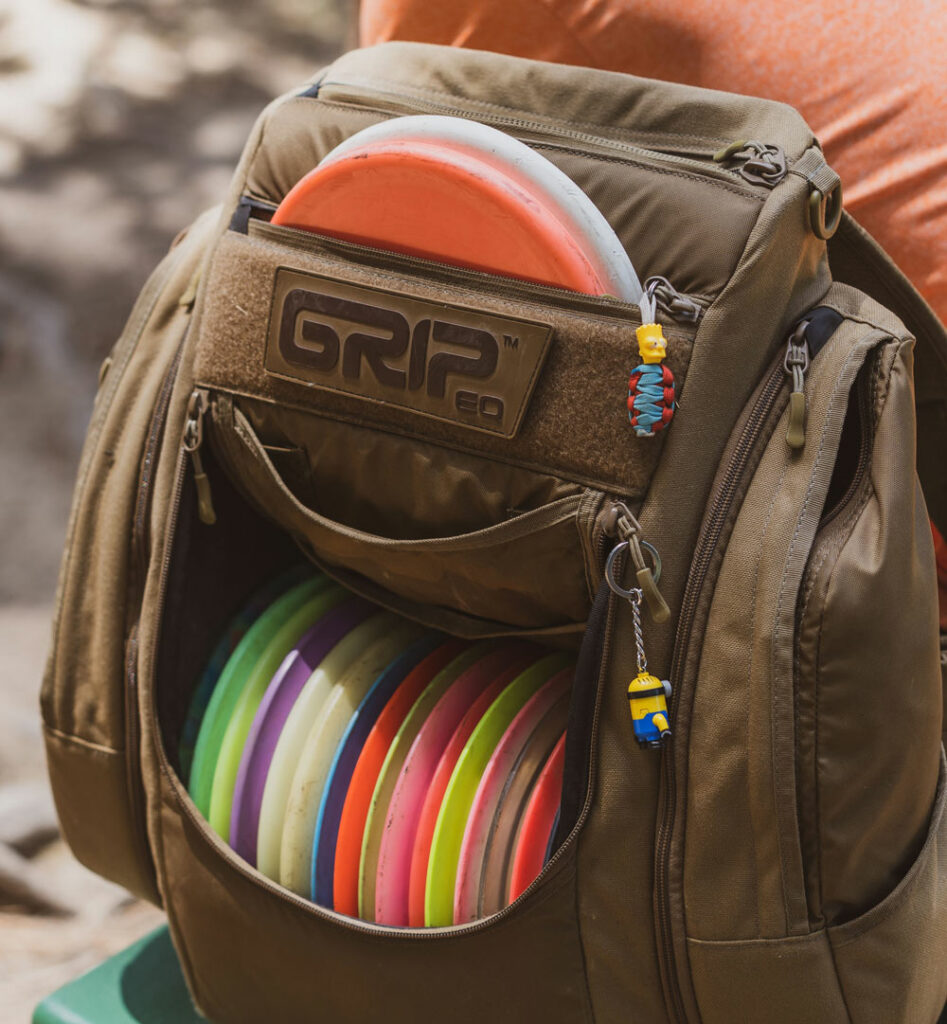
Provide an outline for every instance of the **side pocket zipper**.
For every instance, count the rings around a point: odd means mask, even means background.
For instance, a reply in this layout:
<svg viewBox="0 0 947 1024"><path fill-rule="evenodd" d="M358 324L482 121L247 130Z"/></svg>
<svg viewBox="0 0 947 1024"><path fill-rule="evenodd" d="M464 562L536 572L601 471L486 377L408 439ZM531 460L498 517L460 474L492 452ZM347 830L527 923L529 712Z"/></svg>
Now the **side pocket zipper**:
<svg viewBox="0 0 947 1024"><path fill-rule="evenodd" d="M681 729L681 718L687 719L693 694L684 670L693 635L700 599L741 483L752 468L754 455L768 426L772 429L777 402L785 392L787 372L792 379L794 389L804 394L804 370L797 375L794 371L796 351L804 347L808 353L806 369L844 318L829 307L817 307L799 321L788 337L785 351L780 353L759 391L733 451L704 522L694 551L677 626L670 673L673 689L670 711L672 732L676 738L662 754L661 794L655 842L655 897L658 950L670 1018L678 1024L690 1021L681 989L670 888L670 850L679 794L676 766L676 748L686 742ZM801 447L805 442L804 405L797 446L787 438L790 447Z"/></svg>
<svg viewBox="0 0 947 1024"><path fill-rule="evenodd" d="M131 549L126 606L129 615L135 617L126 621L125 668L125 752L127 785L135 835L144 856L150 861L141 774L138 666L138 638L141 606L148 569L149 552L147 518L150 507L158 453L165 426L171 395L188 333L185 328L175 354L162 382L149 426L141 462L132 523Z"/></svg>
<svg viewBox="0 0 947 1024"><path fill-rule="evenodd" d="M862 493L872 453L871 401L869 389L856 383L857 393L852 399L857 402L860 431L857 460L852 476L843 493L823 515L811 547L807 563L799 587L795 618L795 634L792 673L793 705L795 717L797 810L810 918L813 926L821 926L820 885L818 874L818 839L813 821L818 782L812 753L806 759L804 745L799 741L805 727L813 737L812 752L816 749L816 721L810 721L804 728L802 717L802 668L800 660L800 635L806 619L809 602L817 577L837 540L840 531L843 535L850 527L852 518L863 506L861 500L853 507L852 502Z"/></svg>

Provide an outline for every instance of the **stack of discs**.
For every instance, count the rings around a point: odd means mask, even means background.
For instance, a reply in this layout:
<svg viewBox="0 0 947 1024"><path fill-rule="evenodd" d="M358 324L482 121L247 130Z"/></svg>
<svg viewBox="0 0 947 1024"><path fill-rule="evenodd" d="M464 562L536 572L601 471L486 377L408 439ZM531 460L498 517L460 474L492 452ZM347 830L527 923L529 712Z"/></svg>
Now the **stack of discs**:
<svg viewBox="0 0 947 1024"><path fill-rule="evenodd" d="M469 119L438 115L396 117L361 130L334 148L289 191L272 217L274 223L465 267L595 295L607 294L629 302L642 304L643 323L653 319L653 308L617 235L589 196L544 156L504 132Z"/></svg>
<svg viewBox="0 0 947 1024"><path fill-rule="evenodd" d="M216 646L195 689L180 743L180 762L194 802L220 836L266 876L328 908L382 924L418 927L465 923L497 912L528 888L549 857L557 822L564 758L565 733L574 664L570 656L521 641L464 641L424 628L353 595L323 575L298 568L262 588L233 619Z"/></svg>

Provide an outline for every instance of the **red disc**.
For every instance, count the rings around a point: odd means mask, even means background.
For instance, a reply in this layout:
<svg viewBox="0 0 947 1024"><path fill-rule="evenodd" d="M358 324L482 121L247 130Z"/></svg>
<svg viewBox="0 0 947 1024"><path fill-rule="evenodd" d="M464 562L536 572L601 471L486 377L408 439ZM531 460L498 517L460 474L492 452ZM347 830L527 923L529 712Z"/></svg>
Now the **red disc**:
<svg viewBox="0 0 947 1024"><path fill-rule="evenodd" d="M541 653L525 644L523 650L511 657L507 647L500 652L506 661L506 665L473 703L453 734L438 764L424 801L413 847L409 885L409 926L414 927L425 927L425 887L431 846L442 801L456 763L468 739L485 712L508 684L529 664L538 659Z"/></svg>
<svg viewBox="0 0 947 1024"><path fill-rule="evenodd" d="M944 579L947 579L947 543L932 520L931 525L934 541L936 560L939 572Z"/></svg>
<svg viewBox="0 0 947 1024"><path fill-rule="evenodd" d="M417 139L389 140L358 148L309 172L287 195L273 216L273 223L313 231L355 242L594 295L609 291L578 241L528 183L483 159L477 153Z"/></svg>
<svg viewBox="0 0 947 1024"><path fill-rule="evenodd" d="M450 640L426 657L403 681L389 700L369 734L355 767L344 802L337 838L333 884L333 903L335 911L354 917L358 917L358 879L364 829L376 782L389 748L401 724L417 698L434 676L467 646L462 640Z"/></svg>
<svg viewBox="0 0 947 1024"><path fill-rule="evenodd" d="M565 733L554 748L541 773L527 804L516 841L508 900L512 903L527 888L542 870L560 802L565 751Z"/></svg>

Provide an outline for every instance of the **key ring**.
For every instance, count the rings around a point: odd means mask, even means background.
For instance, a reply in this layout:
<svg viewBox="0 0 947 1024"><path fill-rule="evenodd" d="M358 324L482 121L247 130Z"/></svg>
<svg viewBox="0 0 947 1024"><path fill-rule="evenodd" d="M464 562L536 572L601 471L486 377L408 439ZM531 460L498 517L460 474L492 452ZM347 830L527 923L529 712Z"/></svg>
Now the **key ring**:
<svg viewBox="0 0 947 1024"><path fill-rule="evenodd" d="M613 547L607 559L605 571L605 578L611 590L618 596L634 602L641 600L642 592L640 588L626 589L619 584L615 577L615 563L618 556L622 551L630 547L630 541L624 539ZM646 541L639 541L640 547L650 553L652 560L652 573L655 584L659 582L661 576L662 564L660 556L655 547Z"/></svg>

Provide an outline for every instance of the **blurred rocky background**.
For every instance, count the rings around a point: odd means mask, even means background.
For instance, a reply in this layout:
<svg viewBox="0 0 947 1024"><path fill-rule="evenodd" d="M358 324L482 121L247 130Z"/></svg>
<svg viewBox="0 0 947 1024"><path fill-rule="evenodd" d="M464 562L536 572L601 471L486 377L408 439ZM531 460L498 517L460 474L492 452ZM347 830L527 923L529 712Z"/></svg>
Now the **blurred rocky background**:
<svg viewBox="0 0 947 1024"><path fill-rule="evenodd" d="M37 698L75 469L93 396L99 364L117 336L139 288L176 233L222 193L255 116L270 98L298 84L353 41L354 10L345 0L0 0L0 686L0 1019L27 1022L35 1001L160 922L160 915L79 867L57 837L40 741Z"/></svg>

